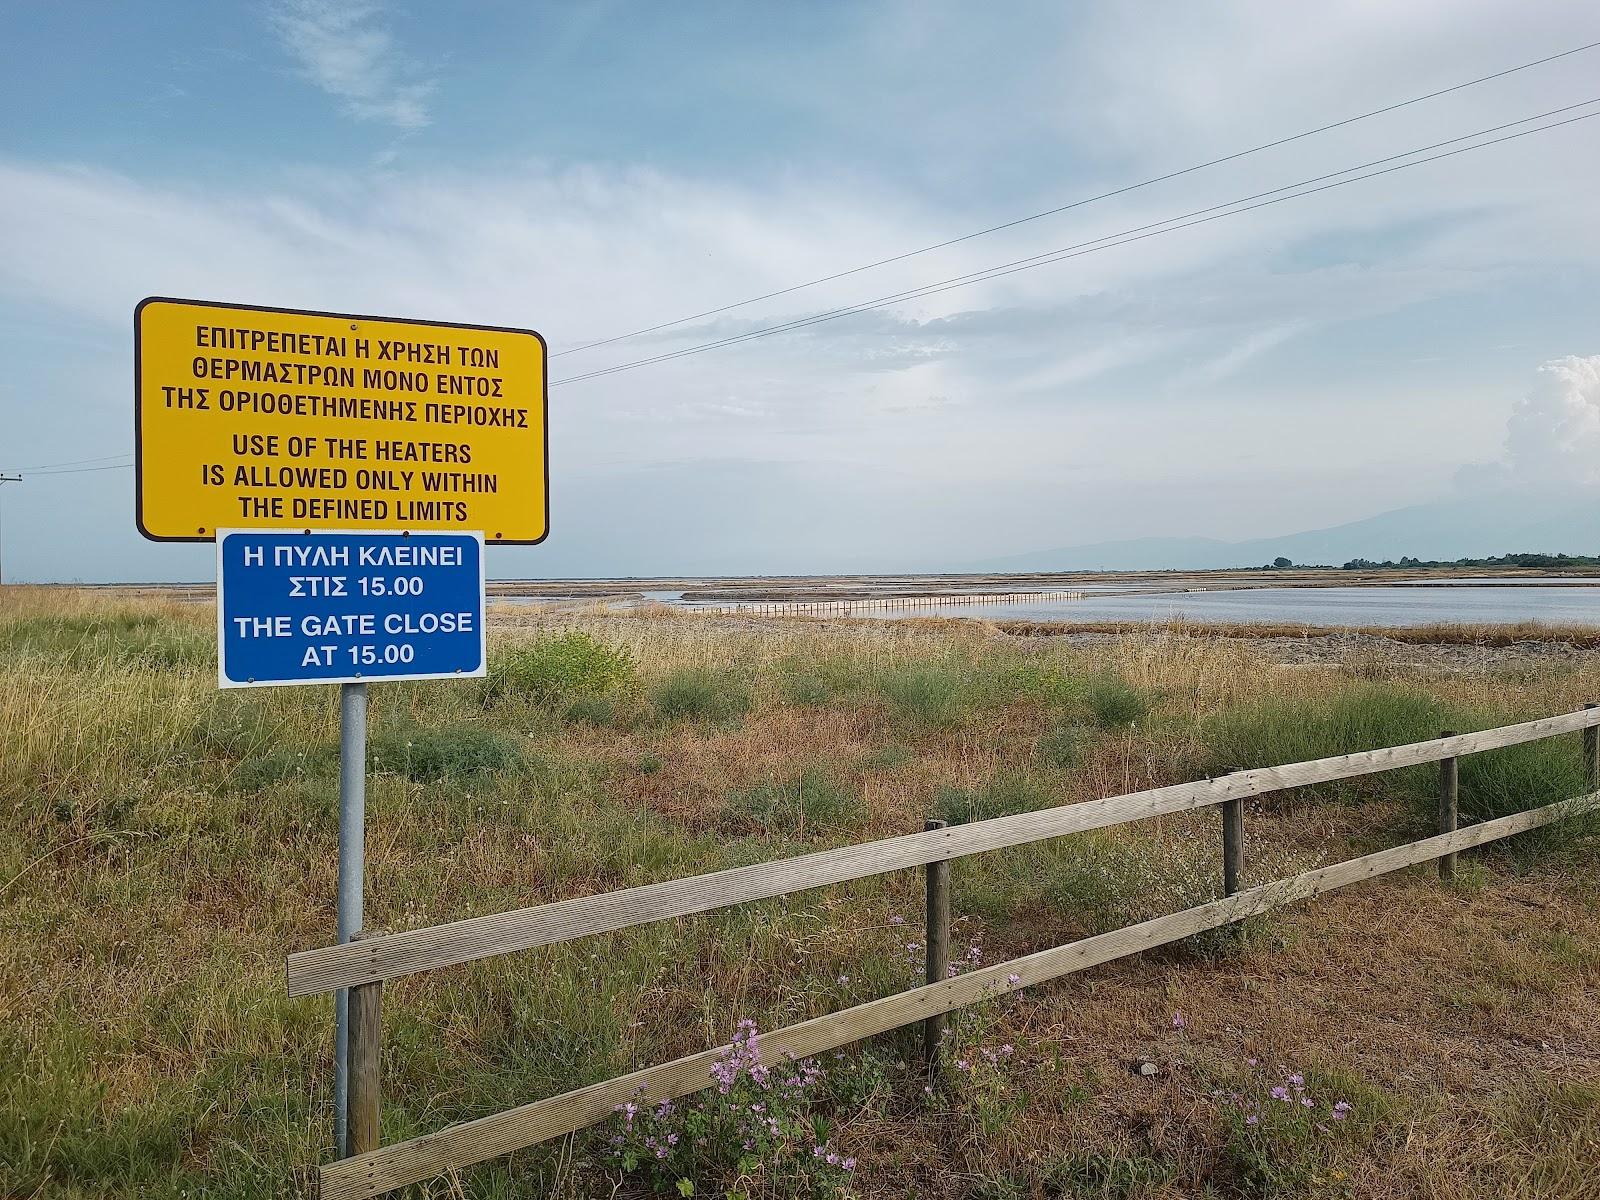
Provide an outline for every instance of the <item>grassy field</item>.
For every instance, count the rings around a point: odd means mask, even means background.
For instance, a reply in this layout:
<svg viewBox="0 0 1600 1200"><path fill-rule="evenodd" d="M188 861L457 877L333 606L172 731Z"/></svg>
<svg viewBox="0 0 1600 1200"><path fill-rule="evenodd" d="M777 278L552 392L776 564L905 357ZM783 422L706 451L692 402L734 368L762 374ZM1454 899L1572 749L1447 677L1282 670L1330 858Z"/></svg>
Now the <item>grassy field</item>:
<svg viewBox="0 0 1600 1200"><path fill-rule="evenodd" d="M712 1195L970 1198L1264 1196L1600 1197L1600 833L1590 821L1466 857L1453 887L1418 869L1207 938L988 1003L957 1021L950 1077L928 1090L908 1032L873 1041L768 1094L745 1068L726 1097L640 1116L413 1190L436 1197ZM1090 648L967 622L724 621L669 612L560 614L507 608L495 623L489 680L373 688L367 924L392 931L919 829L926 818L978 819L1224 772L1503 724L1600 700L1600 661L1510 658L1489 668L1419 673L1374 659L1304 665L1191 629L1135 631ZM292 1193L289 1169L325 1159L330 1137L330 1002L284 997L283 955L332 940L337 777L335 688L217 691L210 608L8 587L0 604L0 1196L247 1197ZM767 1029L909 986L922 973L920 877L905 873L402 979L385 991L386 1142L727 1041L743 1018ZM958 959L988 963L1214 898L1221 887L1216 813L1207 811L966 859L953 870ZM1247 882L1258 882L1428 833L1435 773L1419 769L1263 799L1248 813ZM1583 790L1576 737L1471 758L1462 764L1462 812L1495 816Z"/></svg>

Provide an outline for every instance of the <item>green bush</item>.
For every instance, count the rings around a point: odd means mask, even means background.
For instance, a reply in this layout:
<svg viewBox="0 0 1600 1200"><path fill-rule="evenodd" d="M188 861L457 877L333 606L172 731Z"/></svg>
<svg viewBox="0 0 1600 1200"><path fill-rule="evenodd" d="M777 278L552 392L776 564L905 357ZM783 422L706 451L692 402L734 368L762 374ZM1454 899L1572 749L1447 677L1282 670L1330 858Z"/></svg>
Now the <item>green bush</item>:
<svg viewBox="0 0 1600 1200"><path fill-rule="evenodd" d="M1023 774L998 775L977 789L943 788L937 793L934 802L934 815L952 824L958 824L1033 811L1061 803L1040 781Z"/></svg>
<svg viewBox="0 0 1600 1200"><path fill-rule="evenodd" d="M919 725L934 728L955 724L972 702L970 668L953 663L917 664L887 672L877 679L877 689L902 716Z"/></svg>
<svg viewBox="0 0 1600 1200"><path fill-rule="evenodd" d="M748 682L730 672L699 668L680 668L668 675L654 689L653 700L657 714L664 720L696 720L723 722L736 720L749 711L752 701Z"/></svg>
<svg viewBox="0 0 1600 1200"><path fill-rule="evenodd" d="M631 654L624 648L609 646L579 629L541 635L529 643L505 651L491 670L490 687L491 695L522 694L544 704L567 703L580 696L602 695L634 684L637 666Z"/></svg>
<svg viewBox="0 0 1600 1200"><path fill-rule="evenodd" d="M1053 726L1040 737L1036 747L1039 758L1045 765L1059 769L1073 769L1081 764L1085 750L1093 735L1092 730L1080 725L1062 723Z"/></svg>
<svg viewBox="0 0 1600 1200"><path fill-rule="evenodd" d="M806 770L793 780L782 783L770 783L729 793L722 812L731 824L770 833L797 833L816 826L836 826L854 824L866 814L861 797L838 786L822 771Z"/></svg>
<svg viewBox="0 0 1600 1200"><path fill-rule="evenodd" d="M1001 672L997 682L1008 693L1056 707L1070 707L1078 705L1085 699L1087 688L1084 680L1064 674L1056 667L1026 663L1013 666Z"/></svg>
<svg viewBox="0 0 1600 1200"><path fill-rule="evenodd" d="M1146 716L1149 710L1147 698L1121 678L1107 675L1099 677L1089 682L1084 698L1095 724L1103 728L1111 728L1131 726Z"/></svg>
<svg viewBox="0 0 1600 1200"><path fill-rule="evenodd" d="M369 740L368 764L373 771L399 774L420 782L492 772L520 765L522 761L521 749L509 739L483 726L467 722L457 722L436 727L406 727L401 730L380 732Z"/></svg>
<svg viewBox="0 0 1600 1200"><path fill-rule="evenodd" d="M1363 683L1330 696L1275 698L1223 713L1203 724L1201 734L1205 747L1200 768L1210 775L1221 775L1230 771L1306 761L1432 739L1448 728L1470 728L1433 696L1416 688L1384 683ZM1437 768L1423 767L1366 776L1321 786L1322 793L1349 798L1379 793L1399 794L1416 806L1435 804Z"/></svg>
<svg viewBox="0 0 1600 1200"><path fill-rule="evenodd" d="M567 721L603 727L611 726L617 723L618 715L617 706L613 697L601 694L584 694L576 697L568 704L563 715Z"/></svg>

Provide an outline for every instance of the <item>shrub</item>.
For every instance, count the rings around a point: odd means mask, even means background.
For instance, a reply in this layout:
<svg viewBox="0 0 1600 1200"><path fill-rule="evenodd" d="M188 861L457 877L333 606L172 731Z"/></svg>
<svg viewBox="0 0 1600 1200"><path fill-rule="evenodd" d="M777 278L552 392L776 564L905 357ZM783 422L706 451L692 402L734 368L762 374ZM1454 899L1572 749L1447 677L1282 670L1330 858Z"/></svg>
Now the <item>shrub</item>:
<svg viewBox="0 0 1600 1200"><path fill-rule="evenodd" d="M1393 684L1363 683L1328 696L1275 698L1226 712L1203 724L1201 734L1206 747L1201 768L1209 774L1311 760L1436 738L1444 728L1462 728L1437 698L1418 689ZM1399 791L1419 805L1434 802L1436 771L1430 768L1414 768L1324 785L1330 794L1347 797L1368 794L1375 788L1385 792Z"/></svg>
<svg viewBox="0 0 1600 1200"><path fill-rule="evenodd" d="M468 722L458 722L437 727L408 727L399 731L379 733L370 739L368 757L371 770L399 774L420 782L490 772L521 764L522 759L519 747L505 737L479 725Z"/></svg>
<svg viewBox="0 0 1600 1200"><path fill-rule="evenodd" d="M878 678L877 688L900 714L918 724L929 727L941 727L954 724L970 704L968 673L952 662L911 666L888 672Z"/></svg>
<svg viewBox="0 0 1600 1200"><path fill-rule="evenodd" d="M567 721L604 727L613 725L617 719L617 707L614 699L608 695L587 694L577 696L567 706L563 715Z"/></svg>
<svg viewBox="0 0 1600 1200"><path fill-rule="evenodd" d="M1085 700L1096 725L1106 728L1131 726L1148 714L1149 704L1144 696L1125 681L1115 676L1101 676L1091 681L1085 692Z"/></svg>
<svg viewBox="0 0 1600 1200"><path fill-rule="evenodd" d="M752 702L748 683L730 672L699 668L679 668L670 674L655 687L653 699L658 716L667 721L684 719L720 722L735 720L749 711Z"/></svg>
<svg viewBox="0 0 1600 1200"><path fill-rule="evenodd" d="M514 693L528 696L540 703L553 704L583 696L603 694L633 684L637 667L631 654L624 648L609 646L579 629L541 635L529 643L506 651L492 670L489 684L491 695Z"/></svg>
<svg viewBox="0 0 1600 1200"><path fill-rule="evenodd" d="M734 823L754 827L764 832L803 832L807 826L846 824L865 815L861 797L834 784L822 771L806 770L793 781L783 784L771 783L731 793L724 806L724 816Z"/></svg>
<svg viewBox="0 0 1600 1200"><path fill-rule="evenodd" d="M1039 758L1045 765L1060 769L1073 769L1081 764L1085 747L1092 737L1092 731L1084 726L1069 724L1057 724L1041 736L1036 747Z"/></svg>
<svg viewBox="0 0 1600 1200"><path fill-rule="evenodd" d="M952 824L958 824L1032 811L1059 803L1058 799L1036 779L1022 774L999 775L977 789L943 788L936 794L933 808L936 816Z"/></svg>

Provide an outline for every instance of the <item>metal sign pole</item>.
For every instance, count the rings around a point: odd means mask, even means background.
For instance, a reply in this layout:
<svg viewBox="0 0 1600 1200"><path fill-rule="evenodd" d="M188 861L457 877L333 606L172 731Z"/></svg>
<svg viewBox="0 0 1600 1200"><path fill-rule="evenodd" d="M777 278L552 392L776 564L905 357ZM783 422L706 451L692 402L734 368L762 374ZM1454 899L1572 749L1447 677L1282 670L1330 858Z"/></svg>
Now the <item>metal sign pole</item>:
<svg viewBox="0 0 1600 1200"><path fill-rule="evenodd" d="M341 732L338 889L336 926L338 943L350 942L361 930L363 921L364 866L364 816L367 716L367 684L347 683L341 685L340 725ZM342 988L336 995L335 1082L336 1146L340 1157L348 1156L348 1049L349 1033L348 992Z"/></svg>

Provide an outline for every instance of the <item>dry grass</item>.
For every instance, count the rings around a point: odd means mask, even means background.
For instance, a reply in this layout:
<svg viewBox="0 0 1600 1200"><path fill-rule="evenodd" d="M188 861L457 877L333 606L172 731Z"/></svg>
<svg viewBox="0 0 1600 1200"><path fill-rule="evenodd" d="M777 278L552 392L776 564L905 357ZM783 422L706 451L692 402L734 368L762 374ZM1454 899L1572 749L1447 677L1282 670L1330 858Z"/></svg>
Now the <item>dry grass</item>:
<svg viewBox="0 0 1600 1200"><path fill-rule="evenodd" d="M370 782L369 924L416 926L914 829L950 789L1010 804L1064 803L1195 777L1219 735L1271 704L1330 711L1381 673L1368 664L1279 665L1256 645L1173 628L1135 632L1094 648L1015 638L969 621L704 620L678 613L497 608L494 656L554 629L580 629L634 657L638 679L600 703L552 705L459 683L374 688L373 731L394 757ZM0 1194L254 1196L283 1190L288 1166L318 1160L329 1137L326 1001L282 996L283 953L329 940L334 879L335 703L330 688L216 692L209 607L45 589L6 589L0 625ZM1008 1085L1020 1112L997 1134L961 1089L930 1111L896 1062L909 1043L885 1038L887 1089L832 1114L872 1196L1189 1195L1236 1186L1224 1115L1212 1094L1252 1050L1329 1074L1359 1091L1372 1119L1359 1136L1281 1152L1314 1158L1327 1195L1594 1196L1583 1162L1598 1120L1600 887L1565 855L1532 863L1492 854L1447 892L1418 873L1293 911L1229 944L1144 956L1037 993L994 1016L996 1033L1026 1050ZM920 883L908 873L411 978L392 986L386 1005L387 1139L407 1136L721 1041L741 1014L771 1026L895 990L912 980ZM1210 898L1217 886L1214 814L1200 813L963 861L955 875L962 936L1003 957ZM1252 880L1288 873L1402 836L1417 819L1402 789L1276 799L1252 807L1248 848ZM1422 681L1431 701L1486 724L1569 708L1600 694L1600 667L1584 659L1537 672L1485 668ZM582 1142L573 1165L540 1150L466 1174L462 1195L609 1194ZM744 708L661 710L661 688L688 671L707 689L737 689ZM1163 1065L1153 1082L1128 1073L1140 1054ZM1131 724L1094 690L1127 692Z"/></svg>
<svg viewBox="0 0 1600 1200"><path fill-rule="evenodd" d="M1591 649L1600 647L1600 628L1589 626L1562 626L1533 621L1502 624L1443 623L1411 626L1333 626L1275 622L1249 623L1206 623L1177 620L1161 622L1157 627L1168 632L1205 638L1272 639L1323 639L1331 633L1362 634L1404 644L1431 645L1453 645L1502 648L1532 643L1553 643ZM1152 629L1152 622L1091 622L997 621L996 627L1010 635L1044 637L1073 633L1137 635Z"/></svg>

